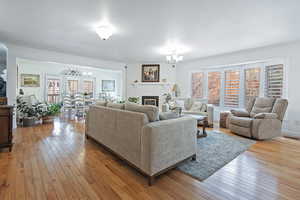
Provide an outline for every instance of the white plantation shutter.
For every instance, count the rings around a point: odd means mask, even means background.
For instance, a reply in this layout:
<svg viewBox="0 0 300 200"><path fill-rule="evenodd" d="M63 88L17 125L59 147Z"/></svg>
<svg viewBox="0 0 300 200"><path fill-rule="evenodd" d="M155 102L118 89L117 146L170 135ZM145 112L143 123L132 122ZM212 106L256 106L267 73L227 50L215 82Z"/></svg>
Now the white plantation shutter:
<svg viewBox="0 0 300 200"><path fill-rule="evenodd" d="M265 68L265 76L266 74L265 83L265 95L266 97L270 97L281 98L283 93L283 66L281 63L280 65L276 65L268 66Z"/></svg>
<svg viewBox="0 0 300 200"><path fill-rule="evenodd" d="M221 72L208 72L208 103L211 104L218 106L220 105L220 101L221 77Z"/></svg>
<svg viewBox="0 0 300 200"><path fill-rule="evenodd" d="M245 104L247 105L248 102L250 97L257 97L259 96L260 88L260 72L261 72L260 68L252 68L248 69L245 69Z"/></svg>
<svg viewBox="0 0 300 200"><path fill-rule="evenodd" d="M202 72L194 72L196 73L192 73L192 97L195 98L203 98L204 96L204 89L203 91L204 87L203 88L204 80L204 73Z"/></svg>
<svg viewBox="0 0 300 200"><path fill-rule="evenodd" d="M84 80L83 84L84 92L84 93L88 93L86 94L93 96L93 81L91 80Z"/></svg>
<svg viewBox="0 0 300 200"><path fill-rule="evenodd" d="M240 86L240 72L238 71L225 71L225 81L224 90L225 88L224 95L224 106L227 107L239 107Z"/></svg>

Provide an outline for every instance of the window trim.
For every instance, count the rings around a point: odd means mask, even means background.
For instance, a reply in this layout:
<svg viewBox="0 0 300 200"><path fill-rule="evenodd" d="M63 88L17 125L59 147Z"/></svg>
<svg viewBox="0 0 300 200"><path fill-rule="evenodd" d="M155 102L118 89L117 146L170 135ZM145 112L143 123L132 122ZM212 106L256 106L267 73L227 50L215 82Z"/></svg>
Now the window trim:
<svg viewBox="0 0 300 200"><path fill-rule="evenodd" d="M283 66L283 87L282 98L287 98L288 90L288 63L286 59L280 58L276 59L256 62L251 62L240 64L225 65L214 67L207 67L197 70L193 70L189 71L189 89L188 93L189 97L192 97L192 85L191 80L193 72L194 73L200 72L204 73L204 85L203 92L204 96L203 99L208 99L208 72L221 72L221 77L220 100L220 106L214 105L216 107L222 108L231 109L231 107L225 107L224 104L225 71L230 70L240 70L240 89L239 108L244 108L245 104L245 69L260 68L260 81L259 96L262 97L264 96L265 86L265 70L266 66L282 64Z"/></svg>

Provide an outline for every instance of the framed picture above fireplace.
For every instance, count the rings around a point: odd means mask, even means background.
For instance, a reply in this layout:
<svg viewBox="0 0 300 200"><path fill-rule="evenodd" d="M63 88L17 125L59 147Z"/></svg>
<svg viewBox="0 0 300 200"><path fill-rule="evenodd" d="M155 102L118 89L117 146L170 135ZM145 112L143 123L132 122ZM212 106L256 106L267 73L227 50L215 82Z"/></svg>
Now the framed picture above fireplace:
<svg viewBox="0 0 300 200"><path fill-rule="evenodd" d="M142 96L142 104L145 105L150 105L157 106L158 108L159 104L159 96Z"/></svg>
<svg viewBox="0 0 300 200"><path fill-rule="evenodd" d="M145 65L146 64L142 65L142 82L159 82L160 80L160 65L158 64L149 64Z"/></svg>

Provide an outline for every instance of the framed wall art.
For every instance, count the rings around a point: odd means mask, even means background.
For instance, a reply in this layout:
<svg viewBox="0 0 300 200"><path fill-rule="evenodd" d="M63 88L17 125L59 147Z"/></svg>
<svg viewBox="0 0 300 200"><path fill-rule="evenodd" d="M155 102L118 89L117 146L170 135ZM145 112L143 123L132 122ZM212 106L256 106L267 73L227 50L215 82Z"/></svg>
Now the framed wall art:
<svg viewBox="0 0 300 200"><path fill-rule="evenodd" d="M40 75L36 74L21 74L21 87L40 87Z"/></svg>
<svg viewBox="0 0 300 200"><path fill-rule="evenodd" d="M148 64L146 65L142 65L142 82L159 82L160 80L160 65L158 64Z"/></svg>

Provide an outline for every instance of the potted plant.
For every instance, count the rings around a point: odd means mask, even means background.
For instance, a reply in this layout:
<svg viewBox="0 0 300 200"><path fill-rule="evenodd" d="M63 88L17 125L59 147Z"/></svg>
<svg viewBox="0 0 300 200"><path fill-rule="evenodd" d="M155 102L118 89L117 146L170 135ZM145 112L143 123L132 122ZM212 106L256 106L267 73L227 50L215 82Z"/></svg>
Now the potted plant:
<svg viewBox="0 0 300 200"><path fill-rule="evenodd" d="M53 123L54 119L55 116L60 113L61 108L61 104L47 104L46 102L45 106L46 104L45 108L42 113L42 120L44 124L47 123Z"/></svg>
<svg viewBox="0 0 300 200"><path fill-rule="evenodd" d="M130 97L129 96L128 101L134 103L138 103L139 101L139 97Z"/></svg>
<svg viewBox="0 0 300 200"><path fill-rule="evenodd" d="M31 126L35 125L36 119L39 118L39 112L38 114L37 109L38 105L30 105L26 102L25 102L20 98L18 98L17 101L17 110L20 112L23 124L23 126Z"/></svg>

